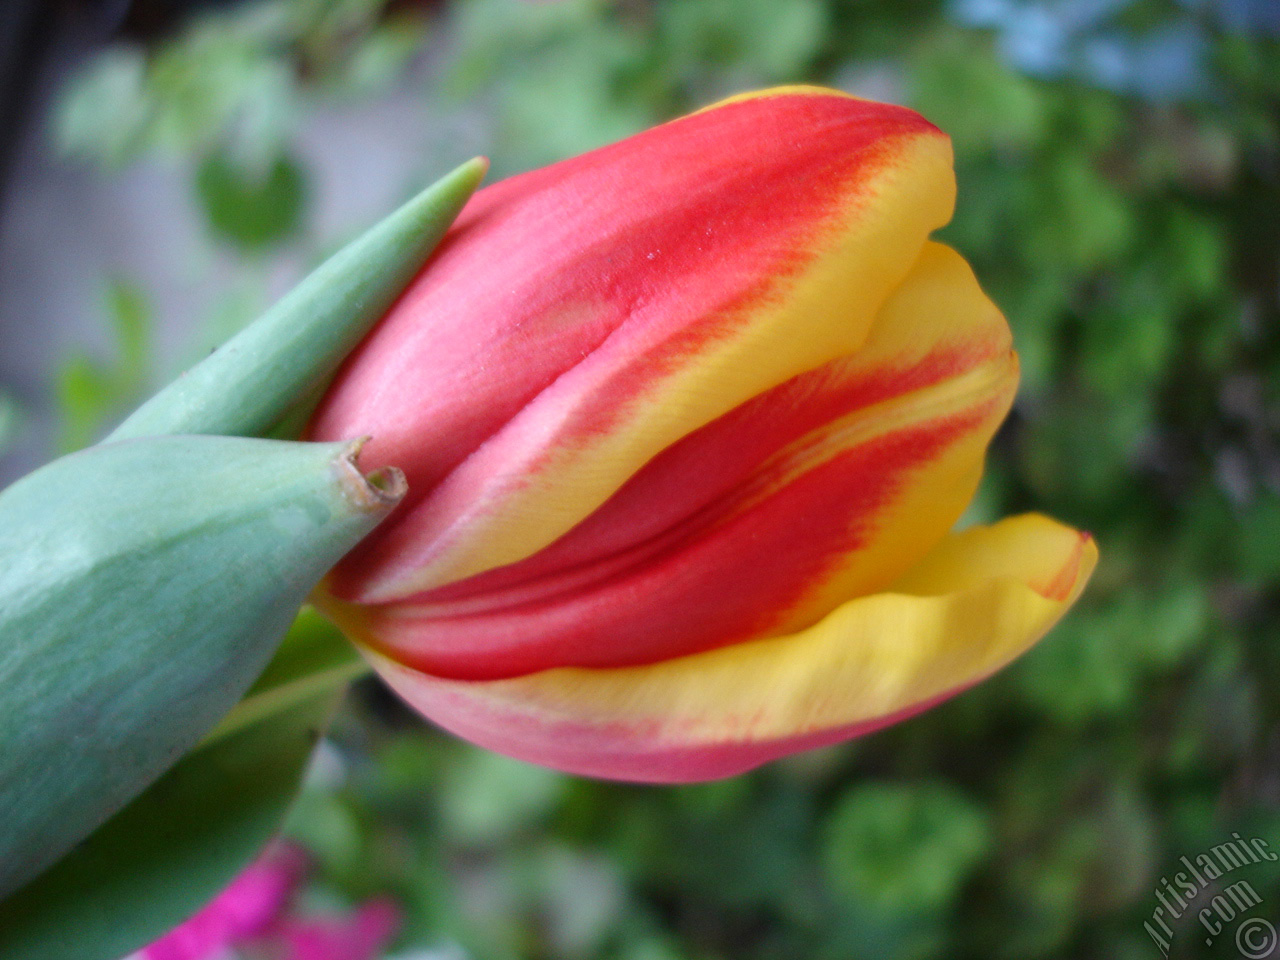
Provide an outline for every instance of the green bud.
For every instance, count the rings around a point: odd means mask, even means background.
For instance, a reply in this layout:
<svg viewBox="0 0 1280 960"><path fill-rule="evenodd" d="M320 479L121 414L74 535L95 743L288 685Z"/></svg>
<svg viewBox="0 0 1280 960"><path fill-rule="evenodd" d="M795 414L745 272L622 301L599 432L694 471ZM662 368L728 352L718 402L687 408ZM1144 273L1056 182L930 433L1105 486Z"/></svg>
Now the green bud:
<svg viewBox="0 0 1280 960"><path fill-rule="evenodd" d="M313 586L340 557L359 541L400 501L406 487L398 471L366 479L354 465L360 444L309 444L214 436L167 436L102 445L62 458L0 492L0 784L0 899L20 887L120 809L197 743L242 696L260 674Z"/></svg>

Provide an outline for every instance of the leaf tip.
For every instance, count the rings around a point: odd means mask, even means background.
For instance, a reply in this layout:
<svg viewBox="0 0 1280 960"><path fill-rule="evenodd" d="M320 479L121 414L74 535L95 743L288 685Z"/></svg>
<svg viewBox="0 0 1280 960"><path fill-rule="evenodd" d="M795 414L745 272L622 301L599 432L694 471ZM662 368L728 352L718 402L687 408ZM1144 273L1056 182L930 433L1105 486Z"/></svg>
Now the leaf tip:
<svg viewBox="0 0 1280 960"><path fill-rule="evenodd" d="M407 479L401 470L393 466L383 467L366 474L361 471L357 463L360 451L370 437L361 437L346 444L333 461L343 492L348 501L360 512L373 513L387 513L404 498L408 490Z"/></svg>

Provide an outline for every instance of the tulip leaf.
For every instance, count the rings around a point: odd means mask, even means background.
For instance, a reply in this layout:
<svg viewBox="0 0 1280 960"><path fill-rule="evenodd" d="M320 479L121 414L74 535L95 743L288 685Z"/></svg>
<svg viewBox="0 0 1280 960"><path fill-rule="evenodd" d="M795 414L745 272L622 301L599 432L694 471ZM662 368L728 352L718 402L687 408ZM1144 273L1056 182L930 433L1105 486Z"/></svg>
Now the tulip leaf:
<svg viewBox="0 0 1280 960"><path fill-rule="evenodd" d="M259 319L145 403L108 437L108 441L174 433L259 436L270 430L336 368L402 291L438 244L486 172L488 163L479 157L460 166L327 260Z"/></svg>
<svg viewBox="0 0 1280 960"><path fill-rule="evenodd" d="M208 734L202 744L206 746L307 700L321 692L342 686L368 672L370 668L343 634L312 608L302 609L281 646L262 674L238 705Z"/></svg>
<svg viewBox="0 0 1280 960"><path fill-rule="evenodd" d="M0 955L9 960L116 960L154 940L201 908L241 871L276 832L295 796L311 750L342 692L329 687L295 703L288 710L251 723L190 754L44 874L0 904Z"/></svg>
<svg viewBox="0 0 1280 960"><path fill-rule="evenodd" d="M216 725L256 682L317 580L392 508L403 487L381 491L359 476L351 462L358 445L292 443L231 437L173 436L93 447L48 465L0 492L0 639L0 824L0 896L19 889L137 796Z"/></svg>

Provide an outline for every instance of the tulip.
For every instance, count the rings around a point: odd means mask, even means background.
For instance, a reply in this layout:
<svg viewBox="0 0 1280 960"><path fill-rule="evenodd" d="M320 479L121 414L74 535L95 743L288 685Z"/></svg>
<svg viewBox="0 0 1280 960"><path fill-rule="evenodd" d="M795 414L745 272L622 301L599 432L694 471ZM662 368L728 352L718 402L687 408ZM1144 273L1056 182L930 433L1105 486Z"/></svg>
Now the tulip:
<svg viewBox="0 0 1280 960"><path fill-rule="evenodd" d="M653 782L695 781L734 774L784 754L866 733L937 703L1000 669L1041 637L1079 595L1097 559L1092 538L1034 514L952 534L979 481L985 450L1014 398L1018 368L1007 325L959 255L928 237L950 218L955 193L948 138L912 110L796 86L738 97L585 155L503 181L475 194L425 269L343 366L309 427L313 440L369 435L366 466L399 465L411 484L405 504L332 572L314 597L398 693L439 725L495 751L580 774Z"/></svg>

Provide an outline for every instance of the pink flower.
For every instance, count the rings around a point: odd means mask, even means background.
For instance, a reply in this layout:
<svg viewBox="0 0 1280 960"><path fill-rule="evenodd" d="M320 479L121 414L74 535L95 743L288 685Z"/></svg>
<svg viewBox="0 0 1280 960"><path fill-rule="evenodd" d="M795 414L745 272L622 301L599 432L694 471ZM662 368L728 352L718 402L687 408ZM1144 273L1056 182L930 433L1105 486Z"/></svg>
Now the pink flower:
<svg viewBox="0 0 1280 960"><path fill-rule="evenodd" d="M377 956L399 927L399 911L390 900L380 899L365 903L351 916L310 918L286 918L279 926L277 938L288 947L282 955L290 960L367 960Z"/></svg>
<svg viewBox="0 0 1280 960"><path fill-rule="evenodd" d="M274 847L237 877L226 889L194 916L143 950L140 956L146 960L205 960L236 944L262 936L286 909L306 870L306 855L297 847L281 845Z"/></svg>
<svg viewBox="0 0 1280 960"><path fill-rule="evenodd" d="M295 846L281 843L272 847L197 914L135 955L136 960L215 960L241 947L252 946L254 954L278 960L375 960L399 927L399 912L392 902L383 898L365 903L351 915L299 916L292 911L294 897L305 877L308 866L306 852Z"/></svg>

